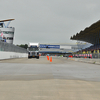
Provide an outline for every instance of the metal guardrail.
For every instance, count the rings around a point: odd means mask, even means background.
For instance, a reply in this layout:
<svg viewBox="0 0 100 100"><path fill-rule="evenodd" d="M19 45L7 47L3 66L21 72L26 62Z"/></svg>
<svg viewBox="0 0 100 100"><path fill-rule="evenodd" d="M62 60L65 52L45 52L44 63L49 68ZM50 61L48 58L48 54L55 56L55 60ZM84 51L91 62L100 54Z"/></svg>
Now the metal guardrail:
<svg viewBox="0 0 100 100"><path fill-rule="evenodd" d="M13 52L23 53L27 53L27 50L23 48L16 46L15 45L4 42L0 41L0 51L4 51Z"/></svg>

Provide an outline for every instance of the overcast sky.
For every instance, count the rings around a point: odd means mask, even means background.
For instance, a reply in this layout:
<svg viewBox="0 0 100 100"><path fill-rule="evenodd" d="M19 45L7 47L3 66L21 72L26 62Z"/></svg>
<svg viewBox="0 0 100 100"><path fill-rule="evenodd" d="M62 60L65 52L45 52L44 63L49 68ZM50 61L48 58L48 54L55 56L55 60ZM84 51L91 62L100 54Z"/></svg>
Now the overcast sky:
<svg viewBox="0 0 100 100"><path fill-rule="evenodd" d="M26 44L29 42L51 43L72 43L72 41L71 39L70 41L70 37L84 29L100 19L100 0L0 0L0 20L12 18L16 19L15 20L11 22L10 26L11 26L15 27L14 44ZM73 42L77 42L75 41L73 41Z"/></svg>

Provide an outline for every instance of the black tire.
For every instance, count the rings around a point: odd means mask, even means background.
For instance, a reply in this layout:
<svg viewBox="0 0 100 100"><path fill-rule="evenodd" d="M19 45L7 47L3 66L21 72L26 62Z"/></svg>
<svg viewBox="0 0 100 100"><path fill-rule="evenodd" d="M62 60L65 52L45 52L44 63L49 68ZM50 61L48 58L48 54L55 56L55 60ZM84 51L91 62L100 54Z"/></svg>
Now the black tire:
<svg viewBox="0 0 100 100"><path fill-rule="evenodd" d="M39 57L36 58L39 59Z"/></svg>
<svg viewBox="0 0 100 100"><path fill-rule="evenodd" d="M28 56L28 60L29 59L32 57Z"/></svg>

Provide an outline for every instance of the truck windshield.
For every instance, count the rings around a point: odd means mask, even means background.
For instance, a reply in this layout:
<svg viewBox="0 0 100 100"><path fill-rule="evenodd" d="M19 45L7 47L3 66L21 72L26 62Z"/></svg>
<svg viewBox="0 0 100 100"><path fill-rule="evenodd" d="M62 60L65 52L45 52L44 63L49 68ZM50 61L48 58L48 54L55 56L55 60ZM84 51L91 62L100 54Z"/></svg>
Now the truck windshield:
<svg viewBox="0 0 100 100"><path fill-rule="evenodd" d="M38 51L40 49L37 47L29 47L29 51Z"/></svg>

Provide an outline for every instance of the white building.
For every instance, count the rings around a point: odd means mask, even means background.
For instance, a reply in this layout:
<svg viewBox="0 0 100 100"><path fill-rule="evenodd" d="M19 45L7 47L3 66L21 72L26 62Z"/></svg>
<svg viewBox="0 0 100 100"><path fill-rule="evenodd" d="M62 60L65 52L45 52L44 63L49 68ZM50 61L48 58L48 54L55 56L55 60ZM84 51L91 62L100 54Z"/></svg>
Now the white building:
<svg viewBox="0 0 100 100"><path fill-rule="evenodd" d="M13 44L14 37L14 33L15 29L14 27L9 27L10 22L15 19L8 19L6 20L0 20L0 39L1 41ZM6 24L5 25L5 23L6 23Z"/></svg>

